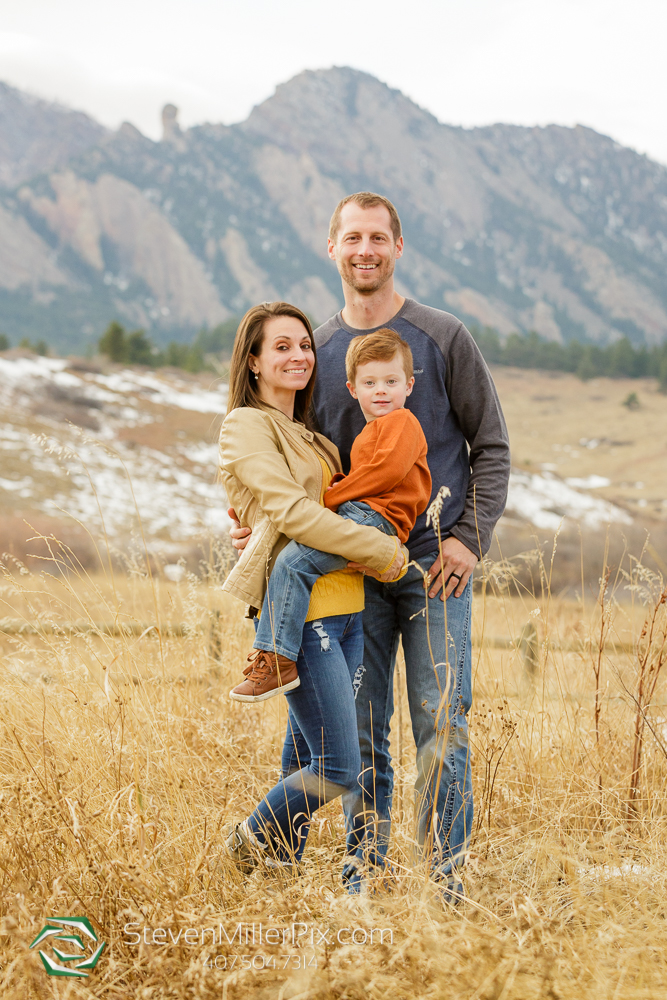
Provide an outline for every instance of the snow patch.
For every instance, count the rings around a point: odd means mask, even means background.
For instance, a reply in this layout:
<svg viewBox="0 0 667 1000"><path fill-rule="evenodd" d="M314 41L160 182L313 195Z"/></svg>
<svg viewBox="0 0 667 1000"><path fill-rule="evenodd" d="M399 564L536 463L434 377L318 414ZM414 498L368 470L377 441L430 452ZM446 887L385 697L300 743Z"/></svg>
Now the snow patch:
<svg viewBox="0 0 667 1000"><path fill-rule="evenodd" d="M509 490L506 510L521 517L542 529L556 530L564 517L576 521L590 528L597 529L609 523L632 524L632 518L625 510L605 500L579 491L568 482L564 482L548 472L541 474L531 474L514 470L510 477Z"/></svg>
<svg viewBox="0 0 667 1000"><path fill-rule="evenodd" d="M42 510L51 514L61 511L87 524L102 527L102 520L108 533L120 537L131 528L152 535L164 534L174 540L191 538L207 530L217 533L224 533L229 525L222 488L215 482L216 471L214 467L209 469L207 478L201 478L176 465L170 457L156 450L144 447L122 456L115 451L91 441L72 442L72 449L66 461L70 482L74 489L57 493L52 499L41 503Z"/></svg>
<svg viewBox="0 0 667 1000"><path fill-rule="evenodd" d="M610 486L612 482L608 478L593 474L586 477L570 477L564 480L568 486L579 489L598 489Z"/></svg>
<svg viewBox="0 0 667 1000"><path fill-rule="evenodd" d="M106 374L68 371L66 359L36 357L10 359L0 358L0 402L3 406L0 443L5 464L0 482L0 496L7 507L21 513L38 510L54 516L73 516L94 533L104 530L111 538L125 538L141 529L148 541L158 538L182 541L204 534L226 535L229 525L225 495L217 479L218 445L204 441L190 445L165 442L164 450L135 443L129 448L118 437L122 430L162 420L153 407L175 407L204 414L225 413L227 386L212 390L199 388L195 379L187 381L171 373L158 374L127 369ZM35 404L51 397L46 391L49 383L65 390L64 399L85 410L87 400L94 401L95 430L83 433L58 416L59 395L54 396L54 410L35 417ZM33 435L27 427L36 425L48 430L45 435Z"/></svg>
<svg viewBox="0 0 667 1000"><path fill-rule="evenodd" d="M167 382L153 374L144 374L128 370L108 375L94 375L94 381L116 393L134 393L155 404L166 406L175 406L179 408L204 413L223 413L226 407L227 387L223 383L216 391L204 390L192 392L187 384L174 380Z"/></svg>

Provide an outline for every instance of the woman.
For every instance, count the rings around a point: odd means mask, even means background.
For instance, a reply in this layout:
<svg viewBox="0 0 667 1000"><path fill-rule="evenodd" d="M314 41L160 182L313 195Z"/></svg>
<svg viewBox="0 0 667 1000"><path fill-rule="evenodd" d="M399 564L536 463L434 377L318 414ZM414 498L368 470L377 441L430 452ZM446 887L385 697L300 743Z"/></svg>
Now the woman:
<svg viewBox="0 0 667 1000"><path fill-rule="evenodd" d="M241 523L252 528L252 538L222 588L248 603L253 617L262 604L267 579L278 553L290 538L366 565L382 580L393 580L402 569L406 556L395 537L338 516L321 505L332 474L341 470L337 447L310 427L310 406L316 372L316 358L309 320L299 309L281 301L250 308L238 328L231 364L228 411L220 435L222 477L228 498ZM288 866L301 858L312 813L324 803L356 787L360 766L352 677L362 667L363 641L361 614L365 602L362 574L343 570L319 578L313 589L297 667L300 684L291 690L285 685L289 708L281 778L246 820L234 827L227 838L227 851L244 872L261 860ZM276 655L261 651L246 670L249 676L280 670Z"/></svg>

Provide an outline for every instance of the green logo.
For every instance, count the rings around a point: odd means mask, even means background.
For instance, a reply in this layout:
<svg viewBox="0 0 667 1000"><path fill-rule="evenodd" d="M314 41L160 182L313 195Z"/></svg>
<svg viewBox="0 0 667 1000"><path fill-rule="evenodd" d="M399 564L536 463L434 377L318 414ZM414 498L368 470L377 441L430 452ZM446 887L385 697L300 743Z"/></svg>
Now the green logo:
<svg viewBox="0 0 667 1000"><path fill-rule="evenodd" d="M50 941L56 960L41 949L39 954L47 974L51 976L78 977L88 977L90 970L94 969L106 945L103 941L100 945L94 929L86 917L73 917L71 918L52 918L40 932L30 946L31 950L45 941ZM95 949L90 956L86 957L87 950L94 945ZM80 933L68 933L68 928L73 928ZM57 941L60 947L55 947Z"/></svg>

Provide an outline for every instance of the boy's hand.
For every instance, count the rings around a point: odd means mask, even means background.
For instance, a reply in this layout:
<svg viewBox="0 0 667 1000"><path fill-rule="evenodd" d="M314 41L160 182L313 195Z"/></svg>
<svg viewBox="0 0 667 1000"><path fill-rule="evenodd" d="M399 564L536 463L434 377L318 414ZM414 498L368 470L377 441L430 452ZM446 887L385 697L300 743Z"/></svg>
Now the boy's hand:
<svg viewBox="0 0 667 1000"><path fill-rule="evenodd" d="M441 568L440 555L428 571L431 578L431 582L428 593L430 598L434 598L440 592L440 597L442 601L453 593L456 598L461 596L478 560L477 556L455 537L451 536L442 542L442 550L443 564Z"/></svg>
<svg viewBox="0 0 667 1000"><path fill-rule="evenodd" d="M248 542L252 530L248 527L241 527L240 523L238 520L234 509L230 507L227 512L232 521L232 525L229 532L232 540L232 546L237 550L239 554L244 550Z"/></svg>

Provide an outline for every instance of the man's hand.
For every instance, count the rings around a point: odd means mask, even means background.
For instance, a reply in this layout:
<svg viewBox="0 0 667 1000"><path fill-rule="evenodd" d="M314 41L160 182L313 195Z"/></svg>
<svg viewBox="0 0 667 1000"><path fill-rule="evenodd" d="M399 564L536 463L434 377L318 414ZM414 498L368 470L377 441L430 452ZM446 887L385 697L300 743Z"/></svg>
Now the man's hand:
<svg viewBox="0 0 667 1000"><path fill-rule="evenodd" d="M434 598L440 591L441 601L453 593L456 598L461 596L478 560L477 556L472 552L457 538L450 536L441 543L443 567L439 556L428 571L431 581L428 594L430 598Z"/></svg>
<svg viewBox="0 0 667 1000"><path fill-rule="evenodd" d="M232 526L229 531L232 541L232 546L240 553L243 551L247 544L251 533L251 529L247 527L241 527L234 509L230 507L227 512L232 522Z"/></svg>

